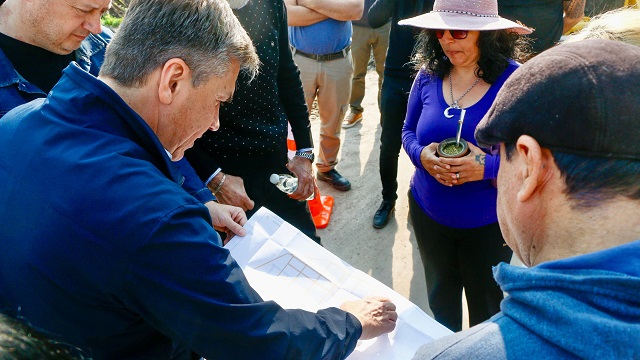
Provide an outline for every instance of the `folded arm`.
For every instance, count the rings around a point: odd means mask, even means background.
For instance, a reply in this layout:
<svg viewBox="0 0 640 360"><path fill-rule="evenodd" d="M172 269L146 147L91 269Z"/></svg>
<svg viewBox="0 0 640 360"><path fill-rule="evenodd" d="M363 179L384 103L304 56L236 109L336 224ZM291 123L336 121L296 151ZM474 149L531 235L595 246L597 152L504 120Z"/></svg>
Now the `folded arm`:
<svg viewBox="0 0 640 360"><path fill-rule="evenodd" d="M293 20L297 22L297 20L292 18L292 15L302 18L306 15L311 21L316 15L312 14L316 13L329 18L342 21L357 20L361 18L364 10L364 5L363 0L292 0L290 1L286 1L287 4L290 26ZM295 3L295 7L291 8L299 14L292 14L289 9L289 3ZM296 9L296 7L303 7L313 12L313 13L308 13L301 9ZM300 27L305 25L296 25Z"/></svg>
<svg viewBox="0 0 640 360"><path fill-rule="evenodd" d="M324 20L329 17L318 12L304 6L299 5L296 0L285 0L286 10L287 10L288 26L309 26Z"/></svg>
<svg viewBox="0 0 640 360"><path fill-rule="evenodd" d="M352 20L357 20L362 17L364 6L363 0L298 0L298 4L313 10L327 16L328 17L337 20L345 21Z"/></svg>

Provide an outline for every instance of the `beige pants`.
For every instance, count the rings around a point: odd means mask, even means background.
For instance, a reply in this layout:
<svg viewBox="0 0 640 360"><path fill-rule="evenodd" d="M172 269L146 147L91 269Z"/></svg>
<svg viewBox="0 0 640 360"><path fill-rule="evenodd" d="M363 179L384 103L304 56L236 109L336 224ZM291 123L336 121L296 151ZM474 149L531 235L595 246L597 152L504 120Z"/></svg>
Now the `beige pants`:
<svg viewBox="0 0 640 360"><path fill-rule="evenodd" d="M318 171L323 172L331 170L336 166L338 154L340 147L340 134L342 121L349 107L349 99L351 91L351 78L353 72L351 54L347 53L346 57L330 61L320 62L295 53L294 59L300 70L306 102L310 112L314 100L317 96L319 114L321 122L320 135L320 147L316 164Z"/></svg>
<svg viewBox="0 0 640 360"><path fill-rule="evenodd" d="M384 75L384 67L388 45L390 28L390 22L376 30L368 27L353 25L353 31L351 48L354 71L352 82L352 89L349 102L353 113L363 113L362 103L365 93L365 79L371 54L373 53L376 71L378 75L378 107L380 103L381 88Z"/></svg>

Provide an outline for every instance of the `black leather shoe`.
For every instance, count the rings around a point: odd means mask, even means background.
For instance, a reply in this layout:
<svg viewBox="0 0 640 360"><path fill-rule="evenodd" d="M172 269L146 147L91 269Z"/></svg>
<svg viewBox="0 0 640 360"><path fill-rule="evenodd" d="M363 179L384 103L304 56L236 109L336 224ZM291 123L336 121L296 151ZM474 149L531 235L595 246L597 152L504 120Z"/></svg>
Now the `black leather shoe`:
<svg viewBox="0 0 640 360"><path fill-rule="evenodd" d="M389 202L383 200L380 206L376 212L373 218L373 227L377 229L382 229L388 224L390 217L393 212L395 208L395 203Z"/></svg>
<svg viewBox="0 0 640 360"><path fill-rule="evenodd" d="M334 169L326 172L317 172L317 179L323 181L327 182L335 189L341 191L346 191L350 190L351 186L350 182L344 177L340 174Z"/></svg>

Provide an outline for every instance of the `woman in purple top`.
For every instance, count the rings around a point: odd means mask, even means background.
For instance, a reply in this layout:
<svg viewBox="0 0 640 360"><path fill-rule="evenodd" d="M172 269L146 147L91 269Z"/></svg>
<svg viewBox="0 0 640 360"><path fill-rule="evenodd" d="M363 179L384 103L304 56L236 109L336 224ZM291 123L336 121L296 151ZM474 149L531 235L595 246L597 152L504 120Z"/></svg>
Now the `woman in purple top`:
<svg viewBox="0 0 640 360"><path fill-rule="evenodd" d="M410 187L409 198L410 215L426 275L429 303L436 320L454 331L462 329L462 308L461 295L464 287L469 311L469 321L471 326L486 320L498 311L503 295L492 277L492 267L502 261L509 262L512 252L504 243L497 221L495 180L498 171L499 155L477 147L474 138L475 127L490 107L502 84L519 65L513 60L525 55L527 46L519 35L530 33L529 29L497 16L497 0L440 0L435 2L433 12L399 22L403 24L425 28L419 37L413 60L419 68L409 96L408 108L402 136L404 148L416 168ZM470 152L465 156L456 159L438 157L436 150L442 140L455 137L462 119L461 138L467 141Z"/></svg>

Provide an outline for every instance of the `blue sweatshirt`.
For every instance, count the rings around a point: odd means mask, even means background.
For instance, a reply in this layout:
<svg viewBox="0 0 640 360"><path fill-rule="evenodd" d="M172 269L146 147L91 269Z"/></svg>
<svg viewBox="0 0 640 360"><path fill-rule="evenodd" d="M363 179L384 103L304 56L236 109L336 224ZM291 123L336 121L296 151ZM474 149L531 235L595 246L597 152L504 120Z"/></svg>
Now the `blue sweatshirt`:
<svg viewBox="0 0 640 360"><path fill-rule="evenodd" d="M472 328L427 344L419 349L414 359L470 359L479 360L524 359L591 359L595 360L640 359L640 240L634 242L597 252L544 263L531 268L514 267L503 263L494 268L494 278L508 295L501 304L502 311L487 321Z"/></svg>
<svg viewBox="0 0 640 360"><path fill-rule="evenodd" d="M499 164L499 155L487 154L485 162L484 180L466 183L458 186L448 187L441 184L424 169L420 160L420 154L424 147L433 142L438 143L447 138L455 137L459 115L459 111L451 118L444 117L444 110L448 107L442 92L442 79L428 74L421 70L415 80L409 96L408 108L402 135L404 148L416 169L411 181L410 189L417 203L424 212L439 224L454 228L476 228L497 222L496 204L497 192L493 182L497 175ZM461 138L477 146L474 136L475 128L492 104L498 91L508 77L519 65L511 60L509 65L493 84L481 100L466 109ZM464 216L460 216L459 207L464 206Z"/></svg>

